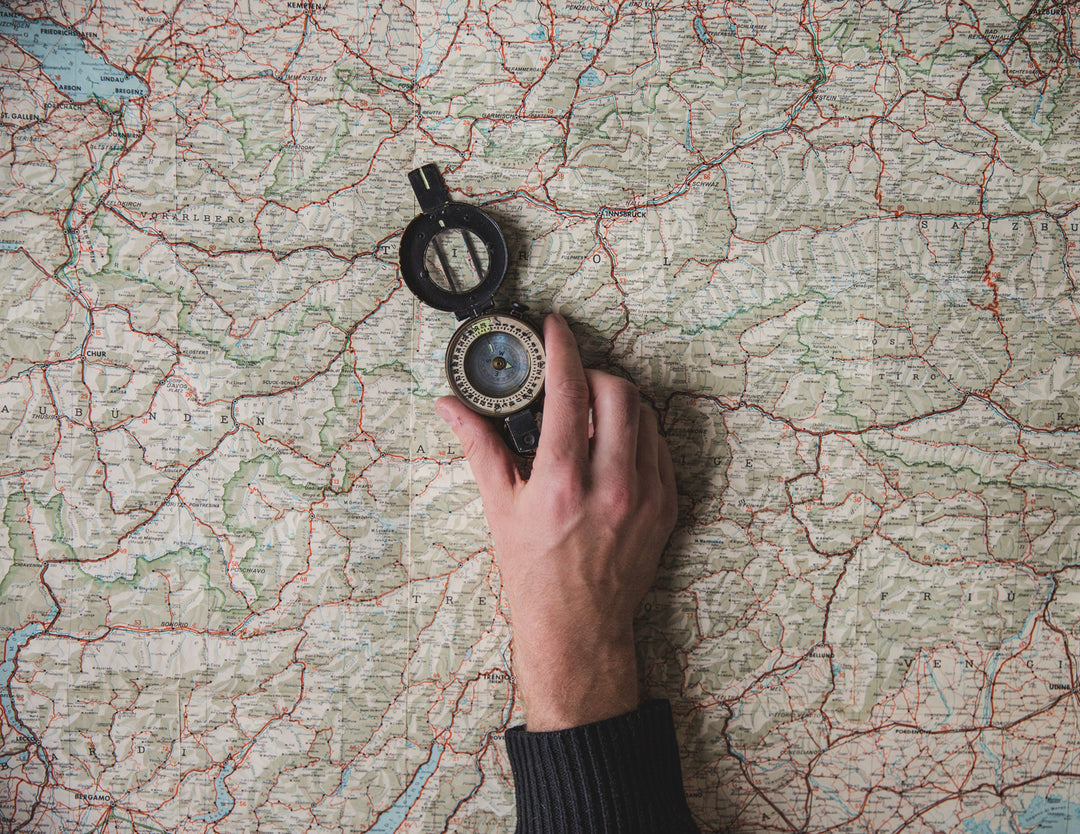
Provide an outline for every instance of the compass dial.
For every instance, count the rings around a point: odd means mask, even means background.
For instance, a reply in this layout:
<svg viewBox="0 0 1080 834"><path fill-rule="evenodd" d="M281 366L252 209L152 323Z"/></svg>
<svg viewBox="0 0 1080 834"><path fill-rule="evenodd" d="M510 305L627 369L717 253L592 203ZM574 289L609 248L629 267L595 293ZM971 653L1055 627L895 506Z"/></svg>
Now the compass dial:
<svg viewBox="0 0 1080 834"><path fill-rule="evenodd" d="M446 353L446 370L449 383L456 394L473 410L491 416L509 414L526 408L536 400L542 391L545 373L545 354L540 334L525 321L506 314L493 313L480 316L464 323L452 337Z"/></svg>

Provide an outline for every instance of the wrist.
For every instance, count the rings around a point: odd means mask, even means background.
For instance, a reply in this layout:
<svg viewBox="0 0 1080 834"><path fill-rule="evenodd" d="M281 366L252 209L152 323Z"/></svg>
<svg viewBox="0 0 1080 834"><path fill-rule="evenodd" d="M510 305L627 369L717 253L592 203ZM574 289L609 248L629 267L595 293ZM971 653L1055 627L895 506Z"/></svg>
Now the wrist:
<svg viewBox="0 0 1080 834"><path fill-rule="evenodd" d="M531 732L559 730L599 721L632 711L640 705L640 696L635 648L631 637L614 642L576 639L552 644L514 641L514 662L525 708L527 730Z"/></svg>

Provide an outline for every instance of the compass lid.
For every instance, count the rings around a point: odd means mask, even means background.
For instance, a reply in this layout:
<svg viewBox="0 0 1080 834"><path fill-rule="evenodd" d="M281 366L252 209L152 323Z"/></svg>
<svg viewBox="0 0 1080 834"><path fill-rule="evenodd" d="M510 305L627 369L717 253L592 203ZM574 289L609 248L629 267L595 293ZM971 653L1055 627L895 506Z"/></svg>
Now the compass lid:
<svg viewBox="0 0 1080 834"><path fill-rule="evenodd" d="M403 276L410 290L423 302L436 309L453 313L461 320L487 311L507 271L507 247L499 226L486 213L471 205L452 201L436 165L429 164L409 172L409 178L422 211L407 226L401 240L399 256Z"/></svg>

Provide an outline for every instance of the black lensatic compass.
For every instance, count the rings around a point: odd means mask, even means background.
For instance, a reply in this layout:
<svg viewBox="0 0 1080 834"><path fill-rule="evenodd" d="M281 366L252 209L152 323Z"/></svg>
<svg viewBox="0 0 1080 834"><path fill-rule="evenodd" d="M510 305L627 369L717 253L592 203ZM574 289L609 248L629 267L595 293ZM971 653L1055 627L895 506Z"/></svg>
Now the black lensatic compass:
<svg viewBox="0 0 1080 834"><path fill-rule="evenodd" d="M501 420L506 441L512 450L521 455L534 455L539 438L546 354L540 332L523 317L524 306L513 304L507 312L496 309L493 298L505 276L508 262L507 247L498 225L486 213L471 205L452 201L436 166L429 164L408 173L422 212L406 228L400 244L400 265L407 286L422 302L435 309L454 313L460 324L448 343L445 359L446 375L453 393L473 411Z"/></svg>

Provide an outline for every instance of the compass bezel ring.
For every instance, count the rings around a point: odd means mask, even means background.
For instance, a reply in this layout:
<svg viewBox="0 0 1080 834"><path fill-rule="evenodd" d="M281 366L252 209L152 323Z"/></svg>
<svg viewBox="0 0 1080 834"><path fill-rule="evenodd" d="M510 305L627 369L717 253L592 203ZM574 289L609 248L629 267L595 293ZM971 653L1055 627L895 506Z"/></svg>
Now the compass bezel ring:
<svg viewBox="0 0 1080 834"><path fill-rule="evenodd" d="M438 310L455 313L460 319L488 308L506 273L508 260L506 242L500 229L493 219L476 207L464 203L448 202L433 210L416 216L405 229L400 243L400 261L403 277L410 290L424 303ZM455 230L474 235L485 246L487 257L487 272L476 285L462 293L442 288L431 275L425 263L426 252L438 235Z"/></svg>

